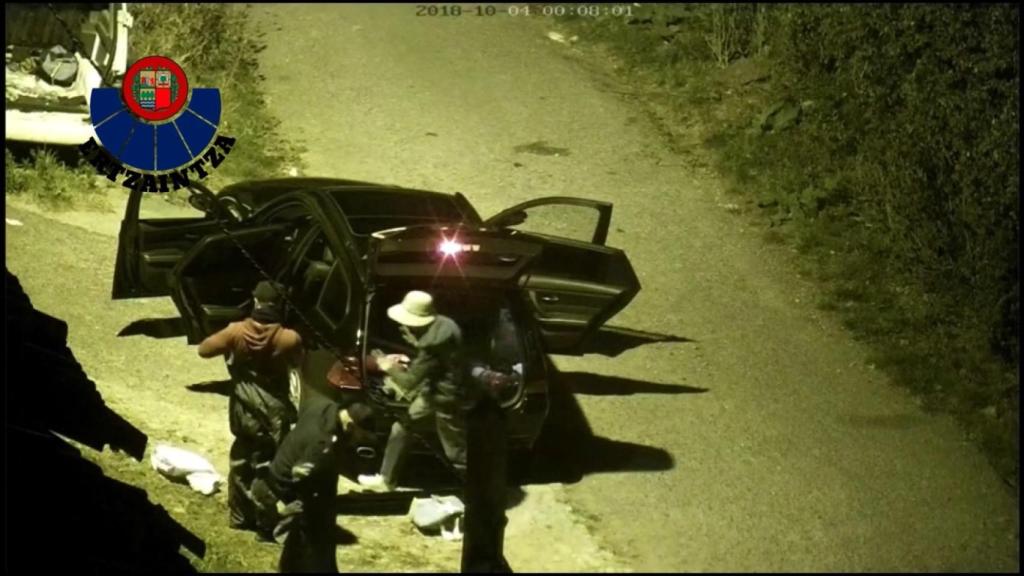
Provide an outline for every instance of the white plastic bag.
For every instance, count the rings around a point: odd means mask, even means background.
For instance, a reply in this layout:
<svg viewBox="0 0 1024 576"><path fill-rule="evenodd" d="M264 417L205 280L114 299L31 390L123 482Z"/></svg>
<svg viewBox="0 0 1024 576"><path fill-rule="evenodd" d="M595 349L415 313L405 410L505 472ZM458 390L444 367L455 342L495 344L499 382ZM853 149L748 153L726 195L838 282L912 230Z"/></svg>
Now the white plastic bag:
<svg viewBox="0 0 1024 576"><path fill-rule="evenodd" d="M221 476L216 472L211 463L201 456L193 452L175 447L161 444L156 447L151 456L151 466L158 472L166 477L176 480L186 480L193 489L205 495L210 495L216 492L222 482Z"/></svg>
<svg viewBox="0 0 1024 576"><path fill-rule="evenodd" d="M457 539L462 537L458 524L465 510L464 505L460 499L455 496L432 496L428 498L414 498L411 504L409 515L414 525L422 531L429 533L440 533L447 539Z"/></svg>
<svg viewBox="0 0 1024 576"><path fill-rule="evenodd" d="M461 530L462 515L454 516L453 527L450 531L447 527L447 523L441 525L441 535L443 540L448 541L461 541L463 537L463 534Z"/></svg>

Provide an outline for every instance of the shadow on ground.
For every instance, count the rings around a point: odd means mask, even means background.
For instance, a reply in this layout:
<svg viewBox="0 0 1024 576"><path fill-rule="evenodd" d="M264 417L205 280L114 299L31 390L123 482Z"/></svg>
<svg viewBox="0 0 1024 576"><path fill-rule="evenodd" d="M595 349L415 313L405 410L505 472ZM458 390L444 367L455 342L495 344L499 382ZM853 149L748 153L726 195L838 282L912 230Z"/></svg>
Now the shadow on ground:
<svg viewBox="0 0 1024 576"><path fill-rule="evenodd" d="M645 394L696 394L705 393L709 389L684 385L663 384L618 377L576 372L562 372L560 377L565 386L573 393L591 395L622 395Z"/></svg>
<svg viewBox="0 0 1024 576"><path fill-rule="evenodd" d="M339 494L336 502L338 516L380 516L387 515L398 516L408 514L413 498L425 498L431 496L455 495L462 498L462 490L456 485L454 480L434 462L419 456L410 457L410 466L416 466L416 479L409 479L405 484L414 484L415 487L391 493L353 492ZM527 497L526 493L519 485L510 485L506 494L506 510L511 509L521 504Z"/></svg>
<svg viewBox="0 0 1024 576"><path fill-rule="evenodd" d="M118 337L123 337L141 335L159 339L181 337L186 335L185 324L181 318L148 318L133 321L118 332Z"/></svg>
<svg viewBox="0 0 1024 576"><path fill-rule="evenodd" d="M233 387L233 382L230 380L219 380L217 381L207 381L198 383L190 384L186 386L187 389L194 392L219 394L227 397L231 394Z"/></svg>
<svg viewBox="0 0 1024 576"><path fill-rule="evenodd" d="M510 453L508 464L510 483L507 508L512 508L522 502L526 495L521 486L533 484L563 483L568 484L577 483L590 474L613 472L653 472L671 470L675 464L672 454L662 448L611 439L594 434L573 392L584 394L696 394L709 392L705 388L657 383L583 373L556 373L550 383L550 411L543 430L531 453ZM388 493L353 492L339 495L339 515L397 515L406 514L414 497L459 493L458 482L446 463L429 454L410 455L400 482L408 491ZM361 474L377 473L380 465L380 454L373 459L351 460L342 464L342 474L353 481Z"/></svg>
<svg viewBox="0 0 1024 576"><path fill-rule="evenodd" d="M608 472L648 472L670 470L675 464L672 455L663 448L615 440L596 435L591 428L581 407L573 394L573 388L582 393L611 394L660 393L705 393L707 389L685 386L661 384L581 373L555 373L550 384L550 408L548 417L532 454L513 455L509 467L513 479L517 484L560 483L577 483L589 474Z"/></svg>
<svg viewBox="0 0 1024 576"><path fill-rule="evenodd" d="M646 344L665 343L693 343L697 341L685 337L637 330L621 327L605 326L591 337L576 354L597 354L615 358L626 351Z"/></svg>
<svg viewBox="0 0 1024 576"><path fill-rule="evenodd" d="M357 536L352 532L339 525L336 525L335 538L335 543L338 545L354 545L359 541Z"/></svg>

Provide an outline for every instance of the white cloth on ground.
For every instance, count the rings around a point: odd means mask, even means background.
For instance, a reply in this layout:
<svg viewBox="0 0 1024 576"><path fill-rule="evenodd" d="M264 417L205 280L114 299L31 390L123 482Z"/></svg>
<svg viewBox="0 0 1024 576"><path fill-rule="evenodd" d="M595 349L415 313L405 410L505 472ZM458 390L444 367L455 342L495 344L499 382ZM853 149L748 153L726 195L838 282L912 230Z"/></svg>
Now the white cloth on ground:
<svg viewBox="0 0 1024 576"><path fill-rule="evenodd" d="M211 463L203 457L193 452L172 446L163 444L156 446L151 456L151 464L154 470L166 477L176 480L185 480L195 490L205 495L211 495L218 490L222 482L222 478L216 471Z"/></svg>

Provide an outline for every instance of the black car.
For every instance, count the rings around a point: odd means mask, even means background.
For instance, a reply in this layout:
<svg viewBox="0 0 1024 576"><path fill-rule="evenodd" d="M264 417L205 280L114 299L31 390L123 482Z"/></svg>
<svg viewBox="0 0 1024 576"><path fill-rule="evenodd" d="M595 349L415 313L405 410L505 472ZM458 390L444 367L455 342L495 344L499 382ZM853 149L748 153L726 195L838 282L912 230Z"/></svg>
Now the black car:
<svg viewBox="0 0 1024 576"><path fill-rule="evenodd" d="M215 195L195 195L193 205L207 213L206 217L150 220L139 218L142 191L132 192L121 227L113 288L113 299L170 295L181 315L190 344L247 315L253 286L268 275L288 287L288 298L297 310L290 310L287 323L300 332L311 349L302 375L305 387L331 391L325 376L337 359L344 359L360 383L350 393L366 395L384 411L403 409L404 401L380 393L380 383L364 371L361 360L375 348L387 353L411 353L384 311L412 288L432 293L439 312L454 318L462 327L471 359L486 365L490 361L492 336L503 320L515 335L514 353L523 367L523 384L505 391L500 401L509 414L509 448L530 449L548 412L548 352L572 352L636 296L641 286L624 252L605 246L612 210L611 204L578 198L552 197L529 201L484 220L464 196L346 180L319 178L287 178L245 182L228 186ZM384 440L391 422L380 422L378 431Z"/></svg>

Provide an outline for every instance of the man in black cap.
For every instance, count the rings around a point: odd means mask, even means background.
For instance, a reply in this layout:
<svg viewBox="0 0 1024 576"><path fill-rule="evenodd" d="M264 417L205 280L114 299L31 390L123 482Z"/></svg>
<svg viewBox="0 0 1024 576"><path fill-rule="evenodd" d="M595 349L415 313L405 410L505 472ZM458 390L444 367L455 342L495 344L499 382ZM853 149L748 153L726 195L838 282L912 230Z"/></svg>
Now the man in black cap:
<svg viewBox="0 0 1024 576"><path fill-rule="evenodd" d="M304 403L297 423L285 437L266 474L261 474L254 482L252 492L257 505L261 532L272 532L276 540L284 542L278 568L281 573L303 572L338 573L335 549L337 480L338 476L338 449L347 444L349 448L356 444L360 434L373 437L365 429L365 424L372 415L371 409L363 403L353 403L341 410L339 403L321 394L311 394Z"/></svg>
<svg viewBox="0 0 1024 576"><path fill-rule="evenodd" d="M230 429L235 438L230 450L228 497L231 528L258 530L251 490L257 469L268 465L285 435L296 419L296 409L289 395L290 372L302 363L302 340L298 333L281 325L283 319L282 286L262 280L253 291L254 306L250 317L230 324L222 330L208 337L199 345L198 352L203 359L224 355L233 384L229 407Z"/></svg>

